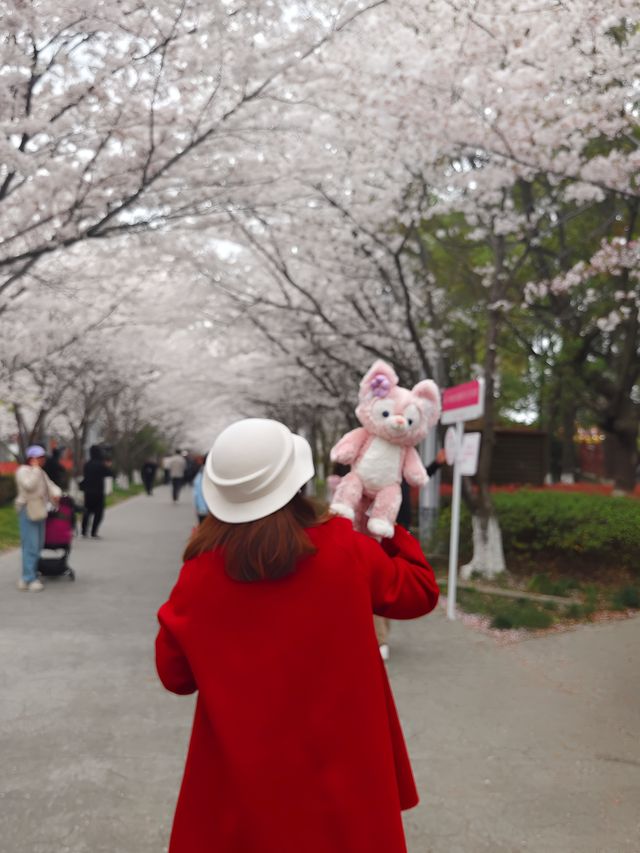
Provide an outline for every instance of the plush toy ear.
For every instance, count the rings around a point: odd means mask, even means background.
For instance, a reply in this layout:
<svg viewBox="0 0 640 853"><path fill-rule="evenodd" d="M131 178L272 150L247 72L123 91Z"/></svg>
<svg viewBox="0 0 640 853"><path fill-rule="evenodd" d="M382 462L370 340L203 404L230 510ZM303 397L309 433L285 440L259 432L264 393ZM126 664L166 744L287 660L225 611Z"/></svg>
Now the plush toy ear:
<svg viewBox="0 0 640 853"><path fill-rule="evenodd" d="M360 383L360 392L359 396L361 400L372 397L377 397L382 398L387 396L391 389L398 385L398 378L392 367L382 360L376 360Z"/></svg>
<svg viewBox="0 0 640 853"><path fill-rule="evenodd" d="M433 426L438 422L441 411L441 406L440 393L438 387L434 381L430 380L422 380L413 387L412 394L426 401L427 405L425 407L429 426Z"/></svg>

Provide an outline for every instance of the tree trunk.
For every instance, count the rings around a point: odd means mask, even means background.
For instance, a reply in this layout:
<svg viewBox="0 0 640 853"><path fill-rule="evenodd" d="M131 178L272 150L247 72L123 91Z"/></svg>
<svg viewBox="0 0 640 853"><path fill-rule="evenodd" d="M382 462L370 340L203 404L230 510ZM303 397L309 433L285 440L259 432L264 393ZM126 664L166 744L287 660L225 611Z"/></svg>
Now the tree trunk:
<svg viewBox="0 0 640 853"><path fill-rule="evenodd" d="M638 355L640 347L640 322L636 311L619 329L618 356L612 364L611 376L600 383L598 389L607 402L599 424L607 436L605 448L608 458L607 474L613 476L615 492L622 493L633 491L635 484L638 459L638 449L637 445L640 416L640 403L634 401L633 396L640 374Z"/></svg>
<svg viewBox="0 0 640 853"><path fill-rule="evenodd" d="M81 478L85 459L85 437L86 426L84 423L77 433L74 429L73 436L73 473L76 478Z"/></svg>
<svg viewBox="0 0 640 853"><path fill-rule="evenodd" d="M608 463L607 467L614 481L614 493L623 494L632 492L636 484L636 469L638 464L637 443L637 429L635 433L607 433L606 437L607 447L606 453Z"/></svg>
<svg viewBox="0 0 640 853"><path fill-rule="evenodd" d="M20 455L24 458L28 446L36 443L45 445L44 433L47 410L43 408L40 409L32 426L28 426L22 414L22 410L16 402L13 407L18 436L18 443L20 451Z"/></svg>
<svg viewBox="0 0 640 853"><path fill-rule="evenodd" d="M468 579L475 572L489 579L506 570L503 552L500 526L490 494L490 476L495 440L495 379L497 367L497 347L502 315L500 309L490 308L488 314L485 365L485 409L481 448L477 475L478 495L472 500L473 548L473 556L470 562L461 568L461 576ZM491 290L490 304L495 304L501 297L502 284L496 274ZM496 272L502 268L502 241L498 237L496 247Z"/></svg>
<svg viewBox="0 0 640 853"><path fill-rule="evenodd" d="M13 407L13 411L16 423L19 454L21 460L25 460L27 445L27 440L26 431L20 408L18 404L14 402Z"/></svg>
<svg viewBox="0 0 640 853"><path fill-rule="evenodd" d="M601 425L607 436L605 451L612 463L610 470L614 480L614 493L622 494L634 491L638 461L638 434L640 418L640 404L632 399L640 374L640 318L633 303L628 317L620 326L618 332L617 358L613 361L613 381L605 396L607 400L607 406ZM633 241L640 210L640 202L636 199L629 205L629 221L624 231L627 242ZM626 292L631 286L629 269L625 269L620 276L621 290Z"/></svg>
<svg viewBox="0 0 640 853"><path fill-rule="evenodd" d="M497 517L494 513L484 519L479 513L472 517L473 535L473 559L461 568L460 574L463 579L468 579L475 573L479 573L484 577L490 579L500 574L506 570L506 566L503 552L501 531Z"/></svg>
<svg viewBox="0 0 640 853"><path fill-rule="evenodd" d="M628 399L624 403L619 417L607 419L603 426L606 435L605 454L607 476L614 480L614 492L620 494L633 492L636 484L636 472L638 464L638 424L640 409L632 400Z"/></svg>
<svg viewBox="0 0 640 853"><path fill-rule="evenodd" d="M562 410L562 445L561 468L561 483L575 483L575 473L576 463L574 437L576 413L576 406L568 397L568 391L564 390L561 404Z"/></svg>

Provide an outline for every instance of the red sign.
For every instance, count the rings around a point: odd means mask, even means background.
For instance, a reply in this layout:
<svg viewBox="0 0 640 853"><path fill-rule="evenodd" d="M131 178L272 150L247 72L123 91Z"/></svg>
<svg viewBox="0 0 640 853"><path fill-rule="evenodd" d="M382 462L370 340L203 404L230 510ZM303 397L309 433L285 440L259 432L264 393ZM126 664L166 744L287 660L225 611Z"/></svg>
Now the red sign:
<svg viewBox="0 0 640 853"><path fill-rule="evenodd" d="M442 400L442 410L446 411L472 405L476 405L479 401L480 389L478 381L473 381L449 388L443 391Z"/></svg>
<svg viewBox="0 0 640 853"><path fill-rule="evenodd" d="M472 420L481 416L484 412L484 380L478 379L445 389L442 394L442 416L441 420L444 425L462 421Z"/></svg>

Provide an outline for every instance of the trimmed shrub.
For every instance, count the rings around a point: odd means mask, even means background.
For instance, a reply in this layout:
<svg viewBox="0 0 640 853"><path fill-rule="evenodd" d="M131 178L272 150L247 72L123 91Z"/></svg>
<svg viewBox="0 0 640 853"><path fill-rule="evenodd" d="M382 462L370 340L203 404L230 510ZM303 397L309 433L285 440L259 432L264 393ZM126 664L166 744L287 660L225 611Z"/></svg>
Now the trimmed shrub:
<svg viewBox="0 0 640 853"><path fill-rule="evenodd" d="M499 614L494 617L491 622L490 626L495 629L502 630L509 630L513 628L513 624L511 619L504 614Z"/></svg>
<svg viewBox="0 0 640 853"><path fill-rule="evenodd" d="M505 554L525 554L534 558L546 556L569 563L575 567L594 568L610 566L640 570L639 560L640 548L640 504L634 499L574 493L544 492L529 492L525 490L508 495L503 493L494 497L503 535Z"/></svg>
<svg viewBox="0 0 640 853"><path fill-rule="evenodd" d="M508 563L528 561L531 567L545 568L545 560L568 570L596 570L610 568L632 569L640 574L640 502L630 498L614 498L604 495L521 490L511 493L495 493L493 497L502 531L505 556ZM471 520L465 506L461 514L460 557L462 563L471 557ZM433 547L445 554L448 550L450 508L446 506L441 513Z"/></svg>
<svg viewBox="0 0 640 853"><path fill-rule="evenodd" d="M16 496L16 485L14 475L0 475L0 506L3 506L12 503Z"/></svg>

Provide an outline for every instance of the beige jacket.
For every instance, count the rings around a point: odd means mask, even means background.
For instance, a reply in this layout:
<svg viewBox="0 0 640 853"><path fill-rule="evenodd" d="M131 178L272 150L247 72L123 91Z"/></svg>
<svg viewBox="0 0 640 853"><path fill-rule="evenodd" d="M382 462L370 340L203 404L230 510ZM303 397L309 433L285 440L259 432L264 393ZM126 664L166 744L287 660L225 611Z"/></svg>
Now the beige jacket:
<svg viewBox="0 0 640 853"><path fill-rule="evenodd" d="M29 499L40 496L45 502L55 501L61 497L62 493L61 489L53 483L42 469L36 466L22 465L17 470L15 476L17 488L17 495L15 501L16 510L20 511L26 504Z"/></svg>
<svg viewBox="0 0 640 853"><path fill-rule="evenodd" d="M176 454L168 459L167 463L170 473L170 477L174 479L180 479L184 477L186 469L186 460L180 455Z"/></svg>

